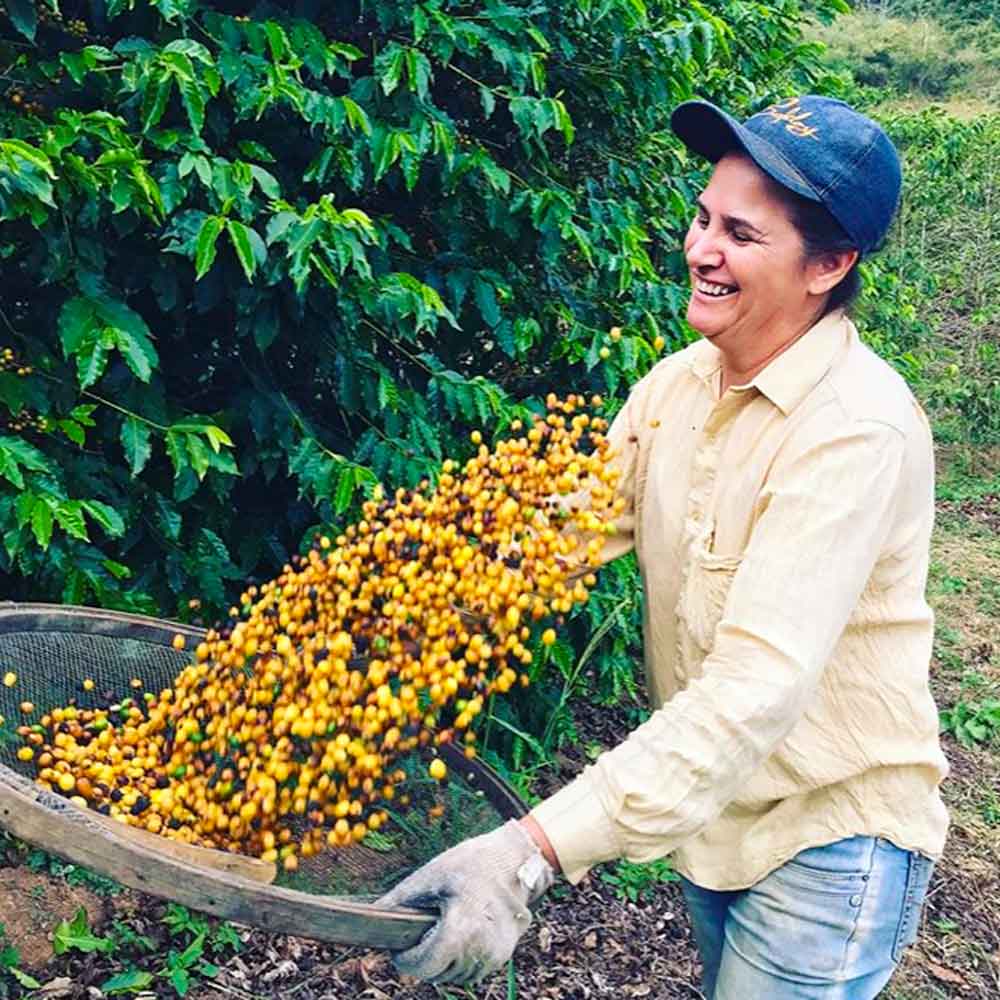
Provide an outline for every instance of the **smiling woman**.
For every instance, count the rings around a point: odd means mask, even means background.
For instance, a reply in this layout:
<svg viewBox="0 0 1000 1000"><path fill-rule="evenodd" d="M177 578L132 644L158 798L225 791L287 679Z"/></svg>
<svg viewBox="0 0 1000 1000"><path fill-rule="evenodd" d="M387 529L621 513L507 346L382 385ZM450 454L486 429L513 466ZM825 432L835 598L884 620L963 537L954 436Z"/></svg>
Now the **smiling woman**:
<svg viewBox="0 0 1000 1000"><path fill-rule="evenodd" d="M928 423L902 378L864 346L845 312L858 259L880 245L897 206L901 179L897 152L879 127L841 102L807 95L771 106L742 124L705 102L687 102L673 113L673 127L687 146L716 164L684 243L692 285L687 317L702 339L661 362L634 387L609 433L628 511L604 557L635 549L643 576L645 657L653 715L570 784L541 802L527 817L444 853L392 891L393 903L436 902L442 916L418 946L397 956L399 967L418 976L445 979L481 976L507 957L556 870L576 884L594 864L617 857L644 862L670 854L681 877L704 966L704 994L712 1000L872 1000L882 989L915 932L934 859L941 853L949 820L938 787L947 770L927 679L934 622L924 597L933 509L933 459Z"/></svg>
<svg viewBox="0 0 1000 1000"><path fill-rule="evenodd" d="M698 210L683 246L692 277L692 292L687 314L690 325L726 353L723 385L749 381L777 351L789 345L826 313L830 293L852 268L858 256L856 248L807 255L805 243L787 207L787 198L776 194L776 186L745 153L731 152L722 157L698 203Z"/></svg>

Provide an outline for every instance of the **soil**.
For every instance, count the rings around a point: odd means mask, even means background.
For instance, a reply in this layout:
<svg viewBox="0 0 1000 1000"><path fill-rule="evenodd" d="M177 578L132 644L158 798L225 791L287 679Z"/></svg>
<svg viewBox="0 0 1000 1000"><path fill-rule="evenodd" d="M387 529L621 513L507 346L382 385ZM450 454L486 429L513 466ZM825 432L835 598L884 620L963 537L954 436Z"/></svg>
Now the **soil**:
<svg viewBox="0 0 1000 1000"><path fill-rule="evenodd" d="M3 926L7 941L19 951L21 968L30 970L42 967L52 956L51 936L55 928L63 921L72 921L81 906L86 910L90 927L100 927L103 921L104 905L102 900L84 887L68 885L64 880L33 872L25 867L0 868L0 922Z"/></svg>

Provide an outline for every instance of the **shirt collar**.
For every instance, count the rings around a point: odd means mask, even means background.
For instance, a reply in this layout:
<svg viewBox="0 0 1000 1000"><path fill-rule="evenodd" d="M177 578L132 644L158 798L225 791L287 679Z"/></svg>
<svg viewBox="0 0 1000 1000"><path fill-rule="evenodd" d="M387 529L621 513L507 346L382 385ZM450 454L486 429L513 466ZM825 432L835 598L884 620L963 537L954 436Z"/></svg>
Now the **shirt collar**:
<svg viewBox="0 0 1000 1000"><path fill-rule="evenodd" d="M830 368L837 352L854 333L853 325L842 310L834 310L819 321L806 333L765 367L750 383L764 395L787 416L817 384ZM717 374L721 367L721 355L719 350L706 339L694 344L690 366L692 373L700 380L706 380Z"/></svg>

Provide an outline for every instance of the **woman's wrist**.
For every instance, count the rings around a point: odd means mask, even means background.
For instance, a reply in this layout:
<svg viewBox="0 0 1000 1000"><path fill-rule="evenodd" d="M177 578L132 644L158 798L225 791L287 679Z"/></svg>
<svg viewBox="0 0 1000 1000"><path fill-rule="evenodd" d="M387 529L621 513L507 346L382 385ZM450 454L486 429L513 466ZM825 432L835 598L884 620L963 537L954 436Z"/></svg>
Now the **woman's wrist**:
<svg viewBox="0 0 1000 1000"><path fill-rule="evenodd" d="M557 874L562 870L557 856L548 838L539 823L530 814L521 818L519 822L539 848L543 856Z"/></svg>

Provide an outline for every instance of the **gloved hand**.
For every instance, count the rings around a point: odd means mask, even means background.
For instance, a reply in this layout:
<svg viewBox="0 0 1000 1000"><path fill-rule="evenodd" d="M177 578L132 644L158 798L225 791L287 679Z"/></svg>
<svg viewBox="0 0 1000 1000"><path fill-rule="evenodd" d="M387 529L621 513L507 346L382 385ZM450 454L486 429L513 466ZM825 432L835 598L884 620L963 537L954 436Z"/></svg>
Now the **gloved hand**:
<svg viewBox="0 0 1000 1000"><path fill-rule="evenodd" d="M513 952L517 941L533 921L528 906L539 898L554 882L554 872L528 832L514 819L494 831L462 842L435 858L398 884L378 901L379 905L437 909L440 918L415 946L392 955L397 969L402 973L433 982L475 982L502 967Z"/></svg>

